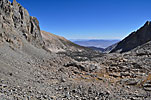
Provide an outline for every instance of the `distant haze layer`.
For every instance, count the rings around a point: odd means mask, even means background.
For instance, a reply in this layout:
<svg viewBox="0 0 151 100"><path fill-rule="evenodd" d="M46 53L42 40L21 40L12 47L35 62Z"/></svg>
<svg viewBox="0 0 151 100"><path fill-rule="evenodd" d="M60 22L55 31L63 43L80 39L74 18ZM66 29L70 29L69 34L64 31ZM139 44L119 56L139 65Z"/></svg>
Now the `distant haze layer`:
<svg viewBox="0 0 151 100"><path fill-rule="evenodd" d="M81 40L83 39L77 40L79 39L75 40L70 40L73 42L79 45L89 47L94 47L103 48L107 48L107 47L112 45L120 41L121 40L101 40L103 39L97 40L93 39L89 40L83 40L85 39Z"/></svg>

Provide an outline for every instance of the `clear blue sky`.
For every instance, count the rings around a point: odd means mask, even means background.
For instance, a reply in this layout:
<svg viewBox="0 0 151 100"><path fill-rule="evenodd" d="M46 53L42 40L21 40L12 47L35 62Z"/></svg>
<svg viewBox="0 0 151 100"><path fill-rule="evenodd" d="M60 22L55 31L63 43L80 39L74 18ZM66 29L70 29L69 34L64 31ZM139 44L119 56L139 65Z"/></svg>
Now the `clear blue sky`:
<svg viewBox="0 0 151 100"><path fill-rule="evenodd" d="M24 6L29 12L31 16L33 16L37 17L40 23L41 30L44 30L58 35L63 36L68 39L122 39L133 31L136 30L144 24L147 20L151 20L151 0L17 0L20 4Z"/></svg>

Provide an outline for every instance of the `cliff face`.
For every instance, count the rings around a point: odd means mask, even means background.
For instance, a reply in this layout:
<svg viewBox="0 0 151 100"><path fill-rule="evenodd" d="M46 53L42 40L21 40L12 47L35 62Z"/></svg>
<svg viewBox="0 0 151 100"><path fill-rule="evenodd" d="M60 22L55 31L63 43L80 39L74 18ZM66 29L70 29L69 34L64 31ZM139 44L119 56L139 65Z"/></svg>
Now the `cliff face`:
<svg viewBox="0 0 151 100"><path fill-rule="evenodd" d="M136 48L136 47L148 42L149 41L151 41L151 22L149 21L147 21L144 25L144 26L140 28L140 29L135 32L132 33L127 37L118 43L116 46L111 52L126 52L131 50L135 48Z"/></svg>
<svg viewBox="0 0 151 100"><path fill-rule="evenodd" d="M5 41L10 41L17 44L21 44L18 42L21 41L21 38L25 38L26 40L32 44L37 47L41 47L43 44L42 37L40 31L39 23L37 19L35 17L31 17L28 12L27 10L14 0L12 3L10 1L6 0L1 0L0 3L0 26L1 42L3 39L3 43Z"/></svg>

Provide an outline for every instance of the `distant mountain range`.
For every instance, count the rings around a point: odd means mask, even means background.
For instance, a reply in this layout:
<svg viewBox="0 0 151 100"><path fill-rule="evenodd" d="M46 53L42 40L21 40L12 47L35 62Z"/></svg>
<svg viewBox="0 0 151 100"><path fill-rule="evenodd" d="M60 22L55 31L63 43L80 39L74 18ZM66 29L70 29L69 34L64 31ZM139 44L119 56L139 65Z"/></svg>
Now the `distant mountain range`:
<svg viewBox="0 0 151 100"><path fill-rule="evenodd" d="M87 47L91 47L102 48L104 49L120 41L121 40L115 39L117 40L110 40L96 39L92 39L88 40L82 39L78 39L76 40L70 40L73 42L79 45Z"/></svg>

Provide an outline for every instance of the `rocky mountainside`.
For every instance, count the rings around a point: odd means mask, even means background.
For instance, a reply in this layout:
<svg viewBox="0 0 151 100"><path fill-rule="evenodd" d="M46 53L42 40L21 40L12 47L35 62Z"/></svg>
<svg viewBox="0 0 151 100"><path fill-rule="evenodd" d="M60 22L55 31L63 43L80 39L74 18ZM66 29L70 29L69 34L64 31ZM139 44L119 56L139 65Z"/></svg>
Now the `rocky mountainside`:
<svg viewBox="0 0 151 100"><path fill-rule="evenodd" d="M140 29L135 32L133 32L128 36L117 44L116 47L110 52L126 52L131 50L137 47L138 46L139 46L149 41L151 41L151 22L149 21L147 21L144 25L144 26L140 28Z"/></svg>
<svg viewBox="0 0 151 100"><path fill-rule="evenodd" d="M116 47L118 43L116 43L112 45L106 48L105 48L103 52L105 53L109 53Z"/></svg>
<svg viewBox="0 0 151 100"><path fill-rule="evenodd" d="M46 49L51 51L52 52L57 52L55 53L59 52L74 51L80 51L88 49L88 48L83 47L73 43L72 42L68 40L63 37L55 35L51 33L43 31L41 31L42 37L45 43L45 45Z"/></svg>
<svg viewBox="0 0 151 100"><path fill-rule="evenodd" d="M13 3L11 3L7 0L1 0L0 3L1 7L0 12L0 27L1 39L2 37L1 41L4 41L4 38L7 43L12 43L16 44L16 46L20 47L22 46L21 39L22 38L24 37L24 39L31 43L31 44L35 46L40 47L43 45L42 37L40 33L40 29L38 20L34 17L31 17L26 9L24 8L18 3L14 0Z"/></svg>
<svg viewBox="0 0 151 100"><path fill-rule="evenodd" d="M151 70L150 66L151 58L150 51L151 53L150 42L136 48L131 51L121 54L117 53L104 54L76 45L62 37L57 36L40 30L39 24L38 20L34 17L32 17L28 14L27 10L14 0L12 4L9 0L0 0L0 100L150 100L151 96Z"/></svg>

